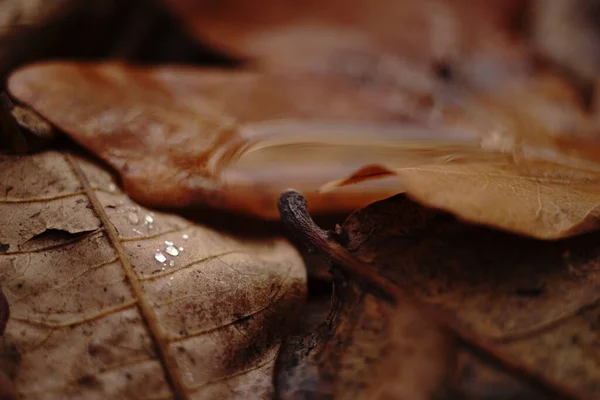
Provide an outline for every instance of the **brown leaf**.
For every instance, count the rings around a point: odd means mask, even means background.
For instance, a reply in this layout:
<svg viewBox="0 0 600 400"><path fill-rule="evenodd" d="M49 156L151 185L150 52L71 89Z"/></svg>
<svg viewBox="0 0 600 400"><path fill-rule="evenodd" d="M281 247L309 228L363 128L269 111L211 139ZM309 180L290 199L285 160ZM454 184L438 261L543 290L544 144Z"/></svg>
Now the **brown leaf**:
<svg viewBox="0 0 600 400"><path fill-rule="evenodd" d="M180 17L199 41L207 42L226 52L240 57L253 58L271 68L321 68L341 54L361 53L374 55L378 53L398 53L407 58L429 64L432 60L437 61L455 52L464 51L475 42L487 39L501 27L506 27L522 0L477 2L470 0L448 1L398 1L382 0L372 1L356 0L352 1L326 0L291 1L263 0L251 4L237 0L214 2L199 0L163 0Z"/></svg>
<svg viewBox="0 0 600 400"><path fill-rule="evenodd" d="M394 307L373 295L365 293L354 284L338 276L332 312L327 321L314 332L306 336L288 338L278 360L277 375L277 397L285 399L301 398L410 399L430 399L434 394L445 392L448 377L454 366L455 351L452 339L431 321L426 319L408 303Z"/></svg>
<svg viewBox="0 0 600 400"><path fill-rule="evenodd" d="M599 270L598 233L557 241L538 241L458 222L447 214L423 208L400 195L374 204L352 215L342 227L341 237L346 238L346 245L357 256L370 263L384 275L414 290L418 297L456 317L459 322L473 329L482 337L494 342L517 360L525 370L535 371L542 379L569 390L582 398L596 398L600 392L597 348L593 344L597 333Z"/></svg>
<svg viewBox="0 0 600 400"><path fill-rule="evenodd" d="M351 188L342 194L318 195L316 191L320 185L355 171L366 163L380 161L382 157L397 157L385 147L379 152L373 141L386 143L403 128L402 136L422 139L426 136L435 137L453 132L436 132L424 127L403 124L374 126L372 121L402 118L400 114L364 97L362 92L348 87L333 79L297 76L175 68L142 69L115 64L46 64L27 68L15 74L10 81L11 92L105 160L121 174L126 191L139 202L162 207L205 205L276 218L276 200L281 191L292 185L315 195L312 210L319 212L350 210L398 191L376 184L369 190ZM456 141L462 142L473 137L472 133L455 132ZM310 160L313 166L310 171L305 163ZM364 146L371 146L373 151L363 151ZM340 125L342 119L351 119Z"/></svg>
<svg viewBox="0 0 600 400"><path fill-rule="evenodd" d="M558 238L597 229L600 199L599 166L584 159L594 159L596 139L580 138L560 133L590 126L587 118L577 109L568 87L551 77L539 77L519 87L518 80L502 89L493 90L493 100L477 92L462 96L466 104L438 124L418 122L390 123L398 115L334 80L315 77L224 72L169 68L139 69L117 65L51 64L29 67L14 74L10 81L10 91L100 156L121 173L125 188L136 201L161 207L207 205L275 219L277 198L281 191L291 186L306 193L313 213L349 210L403 191L427 205L447 210L465 219L540 238ZM567 141L574 154L562 152L561 143ZM340 121L351 114L355 122ZM548 114L556 117L548 123ZM562 117L554 111L563 109ZM347 185L361 180L361 185Z"/></svg>
<svg viewBox="0 0 600 400"><path fill-rule="evenodd" d="M48 152L32 156L2 157L0 215L1 225L0 280L11 309L6 331L2 361L12 359L12 378L20 398L220 398L267 397L272 390L271 373L279 344L303 299L305 274L300 256L288 242L279 238L249 240L224 234L180 217L143 208L133 202L117 188L110 175L85 159L57 152Z"/></svg>
<svg viewBox="0 0 600 400"><path fill-rule="evenodd" d="M352 215L343 226L329 233L319 229L307 214L305 199L296 191L291 190L281 195L279 207L284 223L302 241L320 251L333 262L335 292L331 316L320 328L308 335L288 340L278 360L278 394L285 398L329 398L333 397L364 398L378 397L389 398L497 398L571 398L569 391L558 385L546 382L533 371L523 367L508 355L499 351L496 344L472 331L468 326L456 321L451 314L446 314L414 297L411 288L393 267L393 259L385 259L392 267L382 264L371 264L372 253L371 242L363 246L377 229L372 229L365 237L356 233L368 219L372 208L379 206L378 211L386 212L385 202L376 203ZM427 209L405 200L402 215L379 222L384 232L388 229L405 234L413 227L418 231L436 222L440 213ZM351 255L338 241L353 251ZM448 346L454 339L459 346ZM452 362L458 355L458 365ZM506 372L517 374L516 379Z"/></svg>

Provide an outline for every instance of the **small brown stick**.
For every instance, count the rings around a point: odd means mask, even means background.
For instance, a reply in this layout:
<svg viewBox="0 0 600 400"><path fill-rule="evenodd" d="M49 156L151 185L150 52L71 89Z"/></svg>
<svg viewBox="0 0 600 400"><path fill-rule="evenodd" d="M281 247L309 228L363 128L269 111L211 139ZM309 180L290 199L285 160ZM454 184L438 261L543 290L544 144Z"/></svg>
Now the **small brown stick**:
<svg viewBox="0 0 600 400"><path fill-rule="evenodd" d="M478 334L443 311L415 297L409 288L388 279L378 273L370 265L349 253L345 248L335 241L332 235L317 226L307 212L307 202L303 195L296 190L290 189L281 194L278 205L281 219L285 225L296 237L307 245L320 251L339 269L353 278L366 289L392 303L397 303L401 301L408 302L429 318L448 331L461 343L472 352L494 365L508 372L515 374L553 398L568 399L577 399L581 397L567 388L545 379L534 371L523 365L512 356L501 349L495 342Z"/></svg>

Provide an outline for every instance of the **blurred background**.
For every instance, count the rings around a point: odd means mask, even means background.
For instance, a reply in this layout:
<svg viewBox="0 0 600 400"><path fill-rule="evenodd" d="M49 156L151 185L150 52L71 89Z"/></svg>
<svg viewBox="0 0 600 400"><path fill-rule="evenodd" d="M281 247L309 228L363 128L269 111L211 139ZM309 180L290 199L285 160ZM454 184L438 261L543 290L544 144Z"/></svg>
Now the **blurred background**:
<svg viewBox="0 0 600 400"><path fill-rule="evenodd" d="M376 57L366 57L367 50L402 56L403 60L425 67L429 64L442 76L448 77L460 63L475 53L518 58L525 52L537 62L556 69L578 87L586 103L592 103L595 77L600 58L600 0L495 0L489 1L459 0L421 1L395 0L261 0L250 2L238 0L131 0L126 2L115 0L91 0L83 2L74 0L2 0L0 4L1 45L0 72L3 78L18 65L44 59L118 59L146 63L179 63L231 67L258 61L265 65L276 65L300 69L319 68L319 55L331 54L333 49L363 53L362 63L378 63ZM356 65L345 65L359 75ZM388 64L379 68L394 68Z"/></svg>

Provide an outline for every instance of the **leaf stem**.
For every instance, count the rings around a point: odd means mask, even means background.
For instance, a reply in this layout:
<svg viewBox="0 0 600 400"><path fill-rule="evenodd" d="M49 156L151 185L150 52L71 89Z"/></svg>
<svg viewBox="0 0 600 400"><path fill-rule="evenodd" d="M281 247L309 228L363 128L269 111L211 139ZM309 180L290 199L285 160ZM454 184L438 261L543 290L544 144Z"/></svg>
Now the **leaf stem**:
<svg viewBox="0 0 600 400"><path fill-rule="evenodd" d="M567 399L576 399L581 397L571 390L545 378L526 366L502 349L492 340L477 333L447 313L416 297L409 288L400 283L394 282L378 273L372 266L353 255L337 242L331 234L317 226L308 213L306 200L300 192L292 189L288 189L280 195L278 206L281 220L294 236L310 247L314 248L322 253L332 262L333 266L353 278L366 290L392 303L409 302L423 314L432 320L455 337L468 350L490 363L505 371L515 374L533 386L554 398Z"/></svg>

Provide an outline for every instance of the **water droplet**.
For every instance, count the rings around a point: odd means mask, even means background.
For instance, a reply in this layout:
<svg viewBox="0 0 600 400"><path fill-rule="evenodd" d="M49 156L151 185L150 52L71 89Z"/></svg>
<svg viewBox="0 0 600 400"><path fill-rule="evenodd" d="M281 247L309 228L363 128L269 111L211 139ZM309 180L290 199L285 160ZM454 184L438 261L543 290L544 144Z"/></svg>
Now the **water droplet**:
<svg viewBox="0 0 600 400"><path fill-rule="evenodd" d="M178 248L180 252L184 250L184 248L182 247L180 247Z"/></svg>
<svg viewBox="0 0 600 400"><path fill-rule="evenodd" d="M172 246L175 244L171 241L164 241L164 244L168 246Z"/></svg>
<svg viewBox="0 0 600 400"><path fill-rule="evenodd" d="M138 224L140 220L138 215L137 214L133 212L129 212L127 217L129 222L134 225Z"/></svg>
<svg viewBox="0 0 600 400"><path fill-rule="evenodd" d="M112 192L116 191L116 185L114 183L110 183L108 186L108 191Z"/></svg>
<svg viewBox="0 0 600 400"><path fill-rule="evenodd" d="M166 256L160 251L157 251L155 254L154 258L159 262L162 263L166 261L167 260Z"/></svg>
<svg viewBox="0 0 600 400"><path fill-rule="evenodd" d="M144 219L146 224L152 224L154 222L154 218L149 214L144 217Z"/></svg>
<svg viewBox="0 0 600 400"><path fill-rule="evenodd" d="M188 240L189 236L188 234L183 234L182 237L183 238L181 239Z"/></svg>
<svg viewBox="0 0 600 400"><path fill-rule="evenodd" d="M165 249L165 252L170 255L173 256L177 256L179 255L179 251L176 247L172 245L168 245Z"/></svg>

